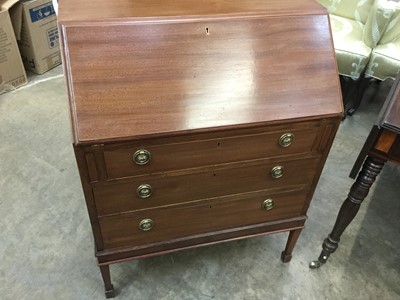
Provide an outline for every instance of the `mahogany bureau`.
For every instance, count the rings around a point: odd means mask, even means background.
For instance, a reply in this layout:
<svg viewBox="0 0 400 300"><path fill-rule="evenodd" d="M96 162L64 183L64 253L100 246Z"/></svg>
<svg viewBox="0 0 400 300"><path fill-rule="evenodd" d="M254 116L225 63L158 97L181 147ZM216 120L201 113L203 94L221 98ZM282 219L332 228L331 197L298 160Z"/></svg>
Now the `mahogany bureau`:
<svg viewBox="0 0 400 300"><path fill-rule="evenodd" d="M74 148L95 242L95 252L104 282L107 297L114 296L108 264L199 246L270 233L288 231L289 238L281 260L288 262L297 239L304 225L309 204L342 116L342 106L336 65L327 12L312 0L201 0L115 0L59 0L59 23L65 72L70 103Z"/></svg>

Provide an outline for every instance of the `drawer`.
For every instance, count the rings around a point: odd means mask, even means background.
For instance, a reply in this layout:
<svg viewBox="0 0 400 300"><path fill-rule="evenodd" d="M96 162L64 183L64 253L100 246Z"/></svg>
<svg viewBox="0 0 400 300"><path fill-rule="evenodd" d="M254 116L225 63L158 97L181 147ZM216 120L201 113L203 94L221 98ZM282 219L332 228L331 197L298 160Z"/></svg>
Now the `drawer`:
<svg viewBox="0 0 400 300"><path fill-rule="evenodd" d="M307 190L296 190L298 191L276 194L265 194L233 201L222 202L214 201L205 201L198 204L182 207L153 209L113 216L99 218L100 225L105 249L129 246L135 246L181 238L193 235L237 227L272 221L288 219L302 215L301 211L307 198ZM143 231L139 228L139 224L145 220L152 220L153 226L149 231ZM274 206L270 211L263 208L263 202L272 198ZM148 223L144 222L144 228L149 229ZM271 200L267 202L271 205Z"/></svg>
<svg viewBox="0 0 400 300"><path fill-rule="evenodd" d="M263 163L242 167L218 168L205 172L175 176L157 176L153 175L145 176L123 183L100 185L96 186L93 190L95 198L97 211L98 215L104 215L161 206L193 201L203 199L243 193L302 184L310 185L313 181L317 167L320 162L320 158L313 158ZM152 190L151 195L146 198L140 198L137 193L138 187L146 185L151 186ZM283 166L283 177L275 179L271 176L270 171L277 166Z"/></svg>
<svg viewBox="0 0 400 300"><path fill-rule="evenodd" d="M281 129L278 131L218 138L207 139L175 143L170 143L166 142L159 144L155 141L144 143L121 144L120 146L112 145L104 146L104 155L106 170L109 178L116 178L191 168L221 164L254 159L310 152L314 143L318 130L317 124L312 124L309 128L297 129ZM289 141L291 133L294 142L287 146L280 146L280 140ZM141 164L137 164L134 159L135 153L139 156L140 163L145 162L146 154L149 159L147 163Z"/></svg>

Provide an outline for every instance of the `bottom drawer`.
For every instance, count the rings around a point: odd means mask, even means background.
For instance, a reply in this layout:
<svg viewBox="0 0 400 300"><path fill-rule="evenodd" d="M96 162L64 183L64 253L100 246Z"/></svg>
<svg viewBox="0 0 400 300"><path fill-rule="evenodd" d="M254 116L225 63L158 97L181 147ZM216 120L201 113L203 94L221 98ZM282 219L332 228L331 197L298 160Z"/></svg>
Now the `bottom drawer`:
<svg viewBox="0 0 400 300"><path fill-rule="evenodd" d="M300 216L309 190L297 190L275 194L267 192L250 197L227 201L216 200L212 201L202 201L197 204L183 207L168 207L157 208L107 217L99 218L105 251L112 248L143 245L158 242L225 229L296 217ZM273 207L268 210L262 206L266 199L273 199ZM143 227L147 232L139 228L141 221ZM269 200L267 206L272 204Z"/></svg>

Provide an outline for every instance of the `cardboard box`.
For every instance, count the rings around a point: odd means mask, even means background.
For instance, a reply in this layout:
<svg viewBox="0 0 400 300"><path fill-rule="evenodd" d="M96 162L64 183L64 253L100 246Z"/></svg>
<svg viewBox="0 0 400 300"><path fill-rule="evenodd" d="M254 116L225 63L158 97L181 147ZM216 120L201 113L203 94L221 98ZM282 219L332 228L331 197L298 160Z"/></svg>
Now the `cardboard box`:
<svg viewBox="0 0 400 300"><path fill-rule="evenodd" d="M20 54L17 43L17 36L19 39L20 32L22 8L18 3L18 0L0 0L0 94L7 92L27 83L27 79L23 64L22 63Z"/></svg>
<svg viewBox="0 0 400 300"><path fill-rule="evenodd" d="M61 63L61 59L59 45L59 38L56 14L51 0L31 0L31 1L22 1L22 15L21 36L18 42L23 62L26 69L38 74L41 74L53 68Z"/></svg>

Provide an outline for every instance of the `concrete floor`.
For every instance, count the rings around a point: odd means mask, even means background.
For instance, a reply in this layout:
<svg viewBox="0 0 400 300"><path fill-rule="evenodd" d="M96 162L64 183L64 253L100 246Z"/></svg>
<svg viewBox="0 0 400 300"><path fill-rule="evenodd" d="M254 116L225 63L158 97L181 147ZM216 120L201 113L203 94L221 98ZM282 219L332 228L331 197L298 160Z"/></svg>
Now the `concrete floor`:
<svg viewBox="0 0 400 300"><path fill-rule="evenodd" d="M390 164L386 166L360 210L359 214L343 236L339 249L321 269L309 270L308 263L319 255L322 241L331 230L338 210L353 181L348 178L348 174L390 88L390 84L385 82L377 89L373 87L368 90L362 106L356 114L342 123L310 208L308 220L289 264L282 264L279 258L287 237L286 233L221 244L111 266L111 272L118 299L319 299L400 299L400 183L400 169ZM0 179L0 299L103 299L103 286L93 253L93 241L72 148L67 101L62 71L59 67L41 76L31 76L29 85L0 96L0 170L2 175Z"/></svg>

